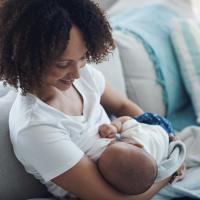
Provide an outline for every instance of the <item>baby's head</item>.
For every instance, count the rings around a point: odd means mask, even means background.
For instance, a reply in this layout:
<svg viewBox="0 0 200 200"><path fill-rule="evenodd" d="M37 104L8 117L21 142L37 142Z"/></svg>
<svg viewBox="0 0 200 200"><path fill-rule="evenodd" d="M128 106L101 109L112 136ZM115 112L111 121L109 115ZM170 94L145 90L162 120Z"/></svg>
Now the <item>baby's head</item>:
<svg viewBox="0 0 200 200"><path fill-rule="evenodd" d="M102 154L98 161L98 167L105 180L109 183L115 188L119 191L126 194L131 195L141 194L150 188L153 184L155 180L157 173L157 166L156 162L151 155L146 152L141 148L133 145L122 142L118 142L109 146Z"/></svg>

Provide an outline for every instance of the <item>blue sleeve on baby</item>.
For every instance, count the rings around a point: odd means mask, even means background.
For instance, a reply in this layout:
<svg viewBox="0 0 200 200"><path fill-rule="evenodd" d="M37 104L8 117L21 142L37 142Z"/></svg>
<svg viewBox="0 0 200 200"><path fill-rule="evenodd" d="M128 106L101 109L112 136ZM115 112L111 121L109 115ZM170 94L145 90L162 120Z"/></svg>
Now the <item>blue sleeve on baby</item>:
<svg viewBox="0 0 200 200"><path fill-rule="evenodd" d="M151 125L159 125L170 135L175 135L175 132L170 121L163 117L158 115L158 114L151 113L149 112L145 112L144 114L136 116L137 117L134 117L135 120L139 122L144 123Z"/></svg>

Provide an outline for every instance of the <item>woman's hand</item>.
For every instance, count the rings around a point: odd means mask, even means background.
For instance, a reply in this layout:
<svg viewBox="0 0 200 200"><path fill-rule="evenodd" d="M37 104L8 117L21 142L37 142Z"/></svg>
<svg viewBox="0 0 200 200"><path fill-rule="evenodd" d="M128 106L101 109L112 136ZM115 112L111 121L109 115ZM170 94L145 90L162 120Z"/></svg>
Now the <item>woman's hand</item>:
<svg viewBox="0 0 200 200"><path fill-rule="evenodd" d="M169 135L169 142L170 142L174 141L179 140L176 136L172 135Z"/></svg>
<svg viewBox="0 0 200 200"><path fill-rule="evenodd" d="M173 174L171 179L170 182L171 183L175 182L180 181L185 177L186 169L184 162L179 169ZM170 134L169 139L170 142L175 141L180 139L176 136L171 135Z"/></svg>
<svg viewBox="0 0 200 200"><path fill-rule="evenodd" d="M180 181L185 177L186 169L185 164L182 164L180 168L173 174L169 182L171 185L171 183Z"/></svg>
<svg viewBox="0 0 200 200"><path fill-rule="evenodd" d="M176 179L175 177L175 181L180 181L185 177L186 169L184 162L180 168L179 168L177 172L178 172L178 175Z"/></svg>

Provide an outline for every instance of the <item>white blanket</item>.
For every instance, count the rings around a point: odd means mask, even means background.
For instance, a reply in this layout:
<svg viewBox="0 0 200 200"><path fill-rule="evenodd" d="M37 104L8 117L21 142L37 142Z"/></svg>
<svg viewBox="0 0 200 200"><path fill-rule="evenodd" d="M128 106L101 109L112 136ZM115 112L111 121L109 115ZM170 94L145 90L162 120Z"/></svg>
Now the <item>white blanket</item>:
<svg viewBox="0 0 200 200"><path fill-rule="evenodd" d="M152 199L157 200L166 200L174 198L179 198L183 199L183 197L189 197L195 199L200 199L200 127L196 126L191 126L182 130L178 135L179 138L185 143L187 151L186 155L186 159L185 161L187 169L185 178L181 181L180 182L176 182L170 185L170 184L161 190L158 195L157 195Z"/></svg>

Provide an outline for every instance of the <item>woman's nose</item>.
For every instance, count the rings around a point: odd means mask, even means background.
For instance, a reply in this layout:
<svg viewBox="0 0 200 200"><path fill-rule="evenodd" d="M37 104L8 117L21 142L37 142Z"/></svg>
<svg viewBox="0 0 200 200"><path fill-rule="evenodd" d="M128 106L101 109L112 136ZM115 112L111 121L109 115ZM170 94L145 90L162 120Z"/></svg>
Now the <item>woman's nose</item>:
<svg viewBox="0 0 200 200"><path fill-rule="evenodd" d="M80 78L80 68L76 68L75 72L74 73L74 78L76 79Z"/></svg>
<svg viewBox="0 0 200 200"><path fill-rule="evenodd" d="M75 80L76 79L80 78L80 70L82 66L80 62L75 62L72 69L72 73Z"/></svg>

